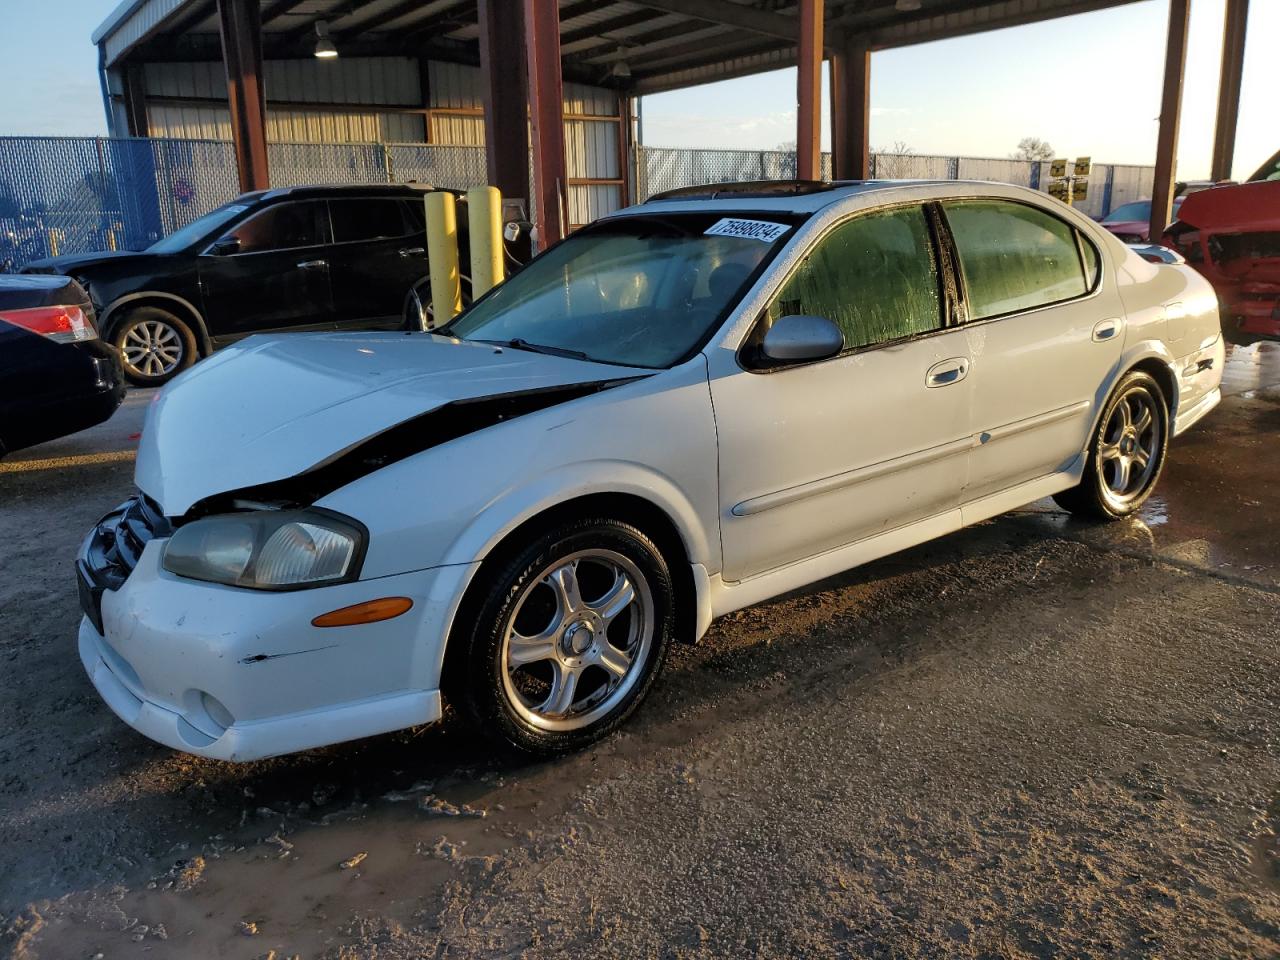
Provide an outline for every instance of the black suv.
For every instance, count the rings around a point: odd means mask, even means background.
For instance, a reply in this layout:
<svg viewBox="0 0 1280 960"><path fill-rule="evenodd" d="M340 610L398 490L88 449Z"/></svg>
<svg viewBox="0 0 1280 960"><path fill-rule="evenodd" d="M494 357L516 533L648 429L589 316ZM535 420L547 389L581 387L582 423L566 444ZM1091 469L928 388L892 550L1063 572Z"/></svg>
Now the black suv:
<svg viewBox="0 0 1280 960"><path fill-rule="evenodd" d="M159 385L216 347L260 331L420 327L428 272L425 246L423 197L432 188L407 185L372 186L308 186L247 193L205 215L140 252L105 252L64 256L31 263L22 272L69 274L89 291L103 338L118 348L126 375L140 385Z"/></svg>

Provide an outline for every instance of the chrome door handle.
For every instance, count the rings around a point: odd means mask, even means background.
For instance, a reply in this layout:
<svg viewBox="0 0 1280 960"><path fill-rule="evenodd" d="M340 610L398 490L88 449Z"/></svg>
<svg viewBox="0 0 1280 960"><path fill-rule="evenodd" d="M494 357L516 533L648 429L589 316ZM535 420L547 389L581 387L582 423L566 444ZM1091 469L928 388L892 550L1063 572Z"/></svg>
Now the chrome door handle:
<svg viewBox="0 0 1280 960"><path fill-rule="evenodd" d="M1122 327L1122 321L1117 318L1109 318L1098 322L1093 328L1092 335L1093 342L1103 342L1114 338L1120 331Z"/></svg>
<svg viewBox="0 0 1280 960"><path fill-rule="evenodd" d="M425 249L422 247L413 247L411 248L402 248L398 251L399 257L406 258L420 256L425 254Z"/></svg>
<svg viewBox="0 0 1280 960"><path fill-rule="evenodd" d="M952 358L935 363L926 373L926 387L931 388L946 386L963 380L967 375L970 361L966 358Z"/></svg>
<svg viewBox="0 0 1280 960"><path fill-rule="evenodd" d="M316 260L302 261L296 264L297 268L306 270L327 268L328 264L327 260L320 259Z"/></svg>

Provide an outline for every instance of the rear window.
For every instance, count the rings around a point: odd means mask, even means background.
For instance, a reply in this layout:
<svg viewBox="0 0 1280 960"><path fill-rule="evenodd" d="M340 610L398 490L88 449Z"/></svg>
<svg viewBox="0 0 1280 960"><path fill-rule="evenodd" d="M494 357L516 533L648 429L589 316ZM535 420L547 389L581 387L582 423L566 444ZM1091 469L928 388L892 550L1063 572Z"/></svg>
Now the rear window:
<svg viewBox="0 0 1280 960"><path fill-rule="evenodd" d="M1037 308L1081 296L1087 292L1085 273L1074 227L1036 207L1005 200L947 202L943 205L959 255L970 321Z"/></svg>
<svg viewBox="0 0 1280 960"><path fill-rule="evenodd" d="M335 243L351 242L403 237L411 230L405 220L403 203L399 199L381 198L352 198L330 200L330 209Z"/></svg>

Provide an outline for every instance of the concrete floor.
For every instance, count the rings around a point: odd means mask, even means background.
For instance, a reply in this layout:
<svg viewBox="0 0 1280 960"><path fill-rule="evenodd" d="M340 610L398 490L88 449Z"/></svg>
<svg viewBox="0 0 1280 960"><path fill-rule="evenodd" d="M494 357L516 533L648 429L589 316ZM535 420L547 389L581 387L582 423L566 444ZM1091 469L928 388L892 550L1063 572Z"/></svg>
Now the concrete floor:
<svg viewBox="0 0 1280 960"><path fill-rule="evenodd" d="M621 733L588 752L553 763L523 766L491 759L483 742L452 723L241 767L199 760L153 745L118 722L87 684L73 649L78 608L69 559L91 521L129 494L133 452L148 395L136 392L109 424L0 462L0 945L18 957L449 957L974 956L1280 957L1280 370L1280 345L1233 350L1220 410L1175 444L1159 490L1137 520L1102 527L1074 522L1047 501L723 620L700 646L678 649L651 700Z"/></svg>

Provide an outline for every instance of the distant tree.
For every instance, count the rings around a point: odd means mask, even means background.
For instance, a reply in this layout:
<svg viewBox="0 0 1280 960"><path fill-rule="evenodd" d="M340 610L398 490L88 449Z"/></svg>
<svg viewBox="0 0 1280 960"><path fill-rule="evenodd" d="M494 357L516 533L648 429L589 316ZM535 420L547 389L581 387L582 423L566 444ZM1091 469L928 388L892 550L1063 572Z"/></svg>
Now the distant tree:
<svg viewBox="0 0 1280 960"><path fill-rule="evenodd" d="M794 140L789 140L778 143L774 149L778 152L787 152L794 153L797 149L797 142Z"/></svg>
<svg viewBox="0 0 1280 960"><path fill-rule="evenodd" d="M904 141L898 140L886 148L879 148L872 150L874 157L874 173L877 179L904 179L912 176L912 157L914 152L912 147Z"/></svg>
<svg viewBox="0 0 1280 960"><path fill-rule="evenodd" d="M1017 150L1011 155L1013 159L1029 161L1044 161L1054 159L1055 155L1054 148L1048 142L1036 137L1025 137L1017 144Z"/></svg>

